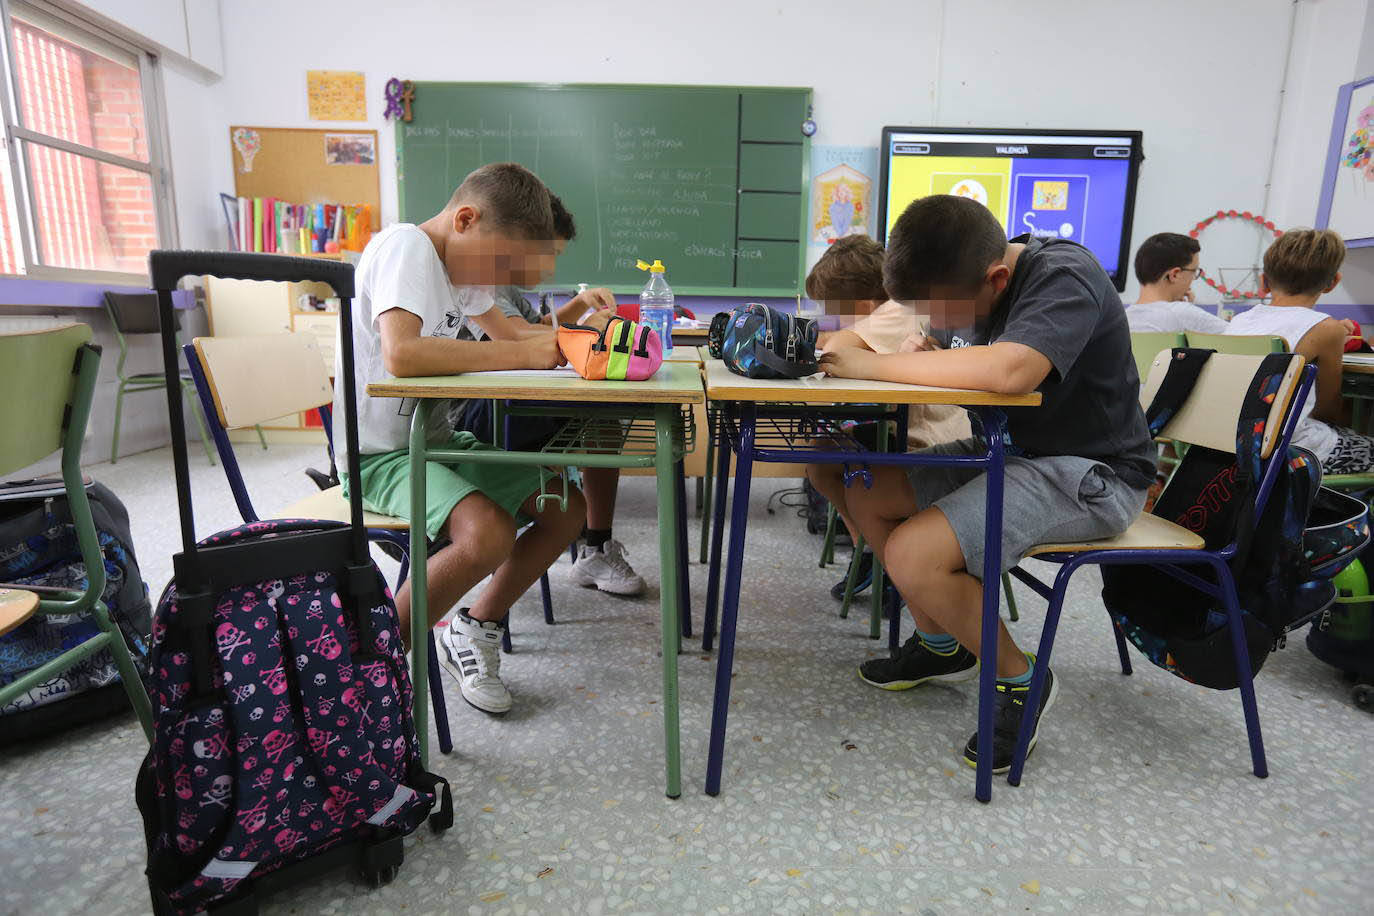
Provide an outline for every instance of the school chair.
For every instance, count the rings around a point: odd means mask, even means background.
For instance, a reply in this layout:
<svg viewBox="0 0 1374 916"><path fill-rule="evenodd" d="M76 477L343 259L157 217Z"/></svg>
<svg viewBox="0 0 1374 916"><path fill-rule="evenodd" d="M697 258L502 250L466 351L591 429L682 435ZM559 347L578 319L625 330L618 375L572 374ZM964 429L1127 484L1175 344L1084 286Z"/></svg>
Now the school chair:
<svg viewBox="0 0 1374 916"><path fill-rule="evenodd" d="M1143 383L1147 376L1156 356L1163 350L1187 346L1184 334L1173 332L1140 332L1132 331L1130 334L1132 353L1137 366L1139 377Z"/></svg>
<svg viewBox="0 0 1374 916"><path fill-rule="evenodd" d="M1231 543L1209 550L1200 535L1160 517L1145 512L1118 537L1075 544L1041 544L1026 554L1060 566L1051 588L1018 566L1011 572L1049 602L1026 708L1038 708L1062 607L1071 577L1079 568L1091 565L1149 565L1218 600L1226 613L1254 774L1262 779L1268 774L1236 584L1230 564L1250 537L1250 530L1238 529ZM1264 357L1256 355L1216 354L1209 359L1185 403L1162 430L1169 439L1234 454L1241 407ZM1306 366L1302 356L1292 355L1265 423L1260 455L1262 466L1256 490L1254 511L1246 525L1261 517L1279 467L1285 460L1300 408L1315 379L1315 366ZM1031 736L1029 715L1024 720L1007 780L1019 786ZM1163 353L1154 363L1140 397L1147 406L1162 384L1170 362ZM1125 637L1113 619L1112 625L1123 675L1132 674ZM1210 582L1186 567L1210 566L1216 579Z"/></svg>
<svg viewBox="0 0 1374 916"><path fill-rule="evenodd" d="M1284 338L1278 336L1213 334L1186 332L1186 347L1201 349L1211 349L1219 353L1237 355L1261 355L1286 352L1290 349Z"/></svg>
<svg viewBox="0 0 1374 916"><path fill-rule="evenodd" d="M81 472L81 452L99 367L100 349L91 343L92 329L84 324L70 324L37 331L0 335L0 385L7 395L0 403L0 428L7 432L0 440L0 475L20 470L60 450L62 476L78 547L88 575L84 591L16 586L0 588L0 636L11 631L35 615L62 616L89 614L101 632L63 650L52 659L0 688L0 707L55 677L102 648L112 654L125 690L148 740L152 740L152 714L149 699L121 632L101 598L107 582L105 564Z"/></svg>
<svg viewBox="0 0 1374 916"><path fill-rule="evenodd" d="M110 463L117 463L123 399L126 393L146 391L166 391L166 375L162 372L125 374L128 346L126 335L155 335L160 333L157 296L153 293L124 294L106 291L103 296L106 312L110 319L119 350L115 371L117 379ZM187 396L198 427L202 444L210 464L216 463L202 408L197 399L189 396L194 391L189 372L181 372L180 378L183 394ZM180 318L177 314L177 336L179 341Z"/></svg>

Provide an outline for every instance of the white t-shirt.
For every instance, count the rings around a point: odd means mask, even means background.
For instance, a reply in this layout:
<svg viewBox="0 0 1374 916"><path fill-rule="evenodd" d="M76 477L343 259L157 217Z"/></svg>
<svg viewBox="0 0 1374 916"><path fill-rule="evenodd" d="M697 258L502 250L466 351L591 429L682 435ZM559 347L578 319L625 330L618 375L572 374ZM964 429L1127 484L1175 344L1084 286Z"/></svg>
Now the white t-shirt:
<svg viewBox="0 0 1374 916"><path fill-rule="evenodd" d="M1310 308L1295 306L1257 305L1234 316L1226 333L1234 335L1262 335L1282 337L1291 349L1296 347L1308 332L1330 316ZM1293 443L1311 450L1323 464L1329 458L1337 443L1338 433L1334 427L1311 416L1316 400L1316 390L1314 386L1302 408L1299 423L1294 433Z"/></svg>
<svg viewBox="0 0 1374 916"><path fill-rule="evenodd" d="M1227 332L1228 322L1190 302L1184 301L1159 301L1147 303L1138 303L1128 306L1125 310L1130 330L1134 332L1196 333L1223 334Z"/></svg>
<svg viewBox="0 0 1374 916"><path fill-rule="evenodd" d="M483 287L454 287L429 237L414 224L395 224L375 234L364 250L355 272L355 296L352 307L356 394L359 416L360 454L382 453L407 448L414 399L368 397L365 386L389 376L382 362L378 317L389 309L402 308L421 319L421 336L456 338L466 319L488 312L494 305L494 290ZM446 405L436 405L430 416L429 440L440 441L450 433ZM344 440L343 388L337 384L334 403L335 440L342 455ZM341 360L342 346L336 346L336 362ZM342 376L341 364L336 364L336 379Z"/></svg>

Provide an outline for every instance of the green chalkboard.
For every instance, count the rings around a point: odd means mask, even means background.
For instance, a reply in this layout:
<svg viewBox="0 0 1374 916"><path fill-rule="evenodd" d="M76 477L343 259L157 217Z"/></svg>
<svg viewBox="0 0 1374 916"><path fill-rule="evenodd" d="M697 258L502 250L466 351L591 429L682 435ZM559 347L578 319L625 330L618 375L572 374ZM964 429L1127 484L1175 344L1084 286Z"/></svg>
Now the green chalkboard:
<svg viewBox="0 0 1374 916"><path fill-rule="evenodd" d="M690 294L794 295L801 289L809 142L800 129L809 112L811 90L802 88L491 84L415 82L412 122L396 124L400 219L421 222L441 209L466 173L490 161L515 161L533 170L567 205L577 221L578 237L561 258L551 286L566 288L579 282L610 286L618 292L636 291L645 282L635 260L663 259L674 290Z"/></svg>

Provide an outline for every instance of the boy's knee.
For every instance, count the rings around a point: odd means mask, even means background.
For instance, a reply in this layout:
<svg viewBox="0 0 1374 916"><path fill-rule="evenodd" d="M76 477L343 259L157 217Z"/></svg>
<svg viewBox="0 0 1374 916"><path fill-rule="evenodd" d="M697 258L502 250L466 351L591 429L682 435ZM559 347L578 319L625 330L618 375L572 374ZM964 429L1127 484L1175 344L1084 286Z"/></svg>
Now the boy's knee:
<svg viewBox="0 0 1374 916"><path fill-rule="evenodd" d="M459 503L450 514L448 529L450 540L484 569L495 569L513 552L516 536L514 521L503 509L479 494L473 494Z"/></svg>
<svg viewBox="0 0 1374 916"><path fill-rule="evenodd" d="M837 490L842 486L841 471L840 466L832 464L808 464L804 470L807 478L817 490L827 495Z"/></svg>
<svg viewBox="0 0 1374 916"><path fill-rule="evenodd" d="M938 510L928 510L940 517L918 516L897 527L888 538L884 558L884 566L909 584L918 586L964 569L964 562L957 538Z"/></svg>

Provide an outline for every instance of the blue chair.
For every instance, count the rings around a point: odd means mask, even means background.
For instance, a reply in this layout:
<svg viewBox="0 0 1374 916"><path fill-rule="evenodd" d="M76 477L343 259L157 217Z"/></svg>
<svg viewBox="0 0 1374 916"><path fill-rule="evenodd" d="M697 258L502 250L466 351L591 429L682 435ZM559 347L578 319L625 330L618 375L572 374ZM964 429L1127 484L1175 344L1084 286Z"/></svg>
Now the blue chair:
<svg viewBox="0 0 1374 916"><path fill-rule="evenodd" d="M1043 544L1029 550L1028 555L1060 566L1052 588L1017 566L1011 573L1049 601L1026 708L1038 709L1064 598L1073 573L1087 565L1149 565L1216 599L1225 610L1255 776L1265 778L1268 774L1236 584L1230 564L1238 553L1238 541L1249 533L1237 532L1237 539L1217 549L1208 549L1200 535L1157 516L1143 513L1127 531L1115 538L1077 544ZM1186 402L1164 427L1160 435L1179 442L1234 453L1241 406L1264 356L1217 354L1210 358ZM1301 406L1315 380L1315 366L1305 366L1301 356L1292 355L1266 421L1261 451L1262 469L1256 492L1253 519L1260 519L1297 424ZM1030 742L1032 716L1024 719L1007 781L1013 785L1020 783ZM1140 398L1147 405L1159 389L1169 364L1167 351L1155 359ZM1132 674L1125 637L1113 620L1113 628L1123 675ZM1210 566L1216 581L1208 581L1187 567Z"/></svg>

